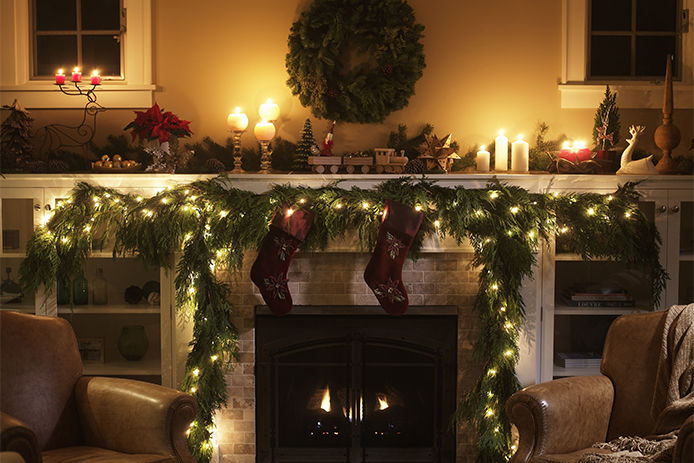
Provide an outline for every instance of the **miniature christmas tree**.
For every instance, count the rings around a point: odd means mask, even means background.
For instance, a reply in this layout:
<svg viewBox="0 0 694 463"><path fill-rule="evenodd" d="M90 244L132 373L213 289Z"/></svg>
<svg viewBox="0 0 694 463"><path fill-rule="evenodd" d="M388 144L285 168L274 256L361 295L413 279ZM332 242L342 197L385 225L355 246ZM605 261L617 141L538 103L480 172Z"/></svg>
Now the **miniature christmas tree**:
<svg viewBox="0 0 694 463"><path fill-rule="evenodd" d="M312 155L312 149L315 144L315 142L312 130L312 125L310 120L308 117L304 124L301 139L297 145L292 165L292 170L297 171L305 171L309 170L308 165L308 157Z"/></svg>
<svg viewBox="0 0 694 463"><path fill-rule="evenodd" d="M31 140L31 127L33 119L27 111L15 100L12 105L4 105L3 108L10 111L9 116L2 122L1 129L1 141L0 152L2 156L0 167L3 171L14 168L19 167L30 158L32 149Z"/></svg>
<svg viewBox="0 0 694 463"><path fill-rule="evenodd" d="M600 104L596 111L594 120L593 137L593 142L596 150L609 150L615 146L619 141L620 122L619 119L619 111L616 105L616 92L611 92L607 84L603 101Z"/></svg>

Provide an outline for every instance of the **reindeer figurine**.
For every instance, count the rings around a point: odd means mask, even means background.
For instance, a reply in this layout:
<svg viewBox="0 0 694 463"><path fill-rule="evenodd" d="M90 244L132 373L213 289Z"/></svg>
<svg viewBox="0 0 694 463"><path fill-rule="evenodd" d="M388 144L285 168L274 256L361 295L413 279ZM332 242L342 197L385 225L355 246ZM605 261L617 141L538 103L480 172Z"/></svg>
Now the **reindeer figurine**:
<svg viewBox="0 0 694 463"><path fill-rule="evenodd" d="M654 164L652 161L653 155L647 157L642 159L632 161L632 155L636 145L639 136L645 130L645 126L631 126L628 132L632 135L631 139L627 140L628 146L621 155L620 169L615 173L620 174L643 174L654 175L658 174Z"/></svg>

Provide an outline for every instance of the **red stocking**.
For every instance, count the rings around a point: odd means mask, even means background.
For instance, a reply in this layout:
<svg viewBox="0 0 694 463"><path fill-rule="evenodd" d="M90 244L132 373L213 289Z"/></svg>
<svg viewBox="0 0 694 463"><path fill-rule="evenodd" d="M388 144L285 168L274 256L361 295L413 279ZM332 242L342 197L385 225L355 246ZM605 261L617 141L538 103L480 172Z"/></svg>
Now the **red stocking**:
<svg viewBox="0 0 694 463"><path fill-rule="evenodd" d="M409 304L407 293L402 282L402 268L409 249L423 219L423 214L414 210L408 206L391 200L386 200L382 222L379 228L378 240L370 260L365 270L364 279L376 296L379 302L386 312L392 315L402 315L406 310Z"/></svg>
<svg viewBox="0 0 694 463"><path fill-rule="evenodd" d="M275 315L284 315L292 309L292 299L287 286L287 272L293 256L299 245L305 238L312 224L313 216L310 212L303 210L297 210L292 213L287 205L276 212L270 225L268 233L262 243L261 248L251 270L251 279L259 289L264 300Z"/></svg>

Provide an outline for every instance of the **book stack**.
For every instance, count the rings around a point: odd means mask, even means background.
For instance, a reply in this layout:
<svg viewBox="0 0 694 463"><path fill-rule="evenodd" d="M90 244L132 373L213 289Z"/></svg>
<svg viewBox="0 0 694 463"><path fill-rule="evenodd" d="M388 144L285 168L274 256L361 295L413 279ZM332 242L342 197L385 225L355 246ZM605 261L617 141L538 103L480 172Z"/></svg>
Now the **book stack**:
<svg viewBox="0 0 694 463"><path fill-rule="evenodd" d="M555 354L555 365L565 368L576 368L599 367L601 363L601 354L589 352L587 353L560 353Z"/></svg>
<svg viewBox="0 0 694 463"><path fill-rule="evenodd" d="M635 300L625 290L612 290L610 291L569 291L566 295L566 305L574 307L635 307Z"/></svg>

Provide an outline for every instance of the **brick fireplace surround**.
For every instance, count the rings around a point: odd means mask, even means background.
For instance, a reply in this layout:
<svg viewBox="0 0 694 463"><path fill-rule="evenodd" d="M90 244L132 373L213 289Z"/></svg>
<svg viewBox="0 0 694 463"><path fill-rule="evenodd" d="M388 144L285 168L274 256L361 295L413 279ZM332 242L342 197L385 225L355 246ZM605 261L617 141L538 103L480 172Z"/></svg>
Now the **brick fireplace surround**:
<svg viewBox="0 0 694 463"><path fill-rule="evenodd" d="M227 376L229 404L216 417L219 462L249 463L255 462L256 454L255 416L256 398L254 369L255 361L255 307L264 303L258 291L250 280L250 267L256 255L249 253L246 257L241 272L218 276L229 281L232 291L231 301L233 305L234 322L240 333L240 362ZM459 247L456 252L443 251L422 254L417 262L406 261L403 270L403 277L409 296L411 306L449 305L458 307L457 376L458 399L473 385L480 369L472 360L472 349L476 337L477 314L471 309L478 290L478 271L470 266L472 255L470 248ZM291 264L289 274L289 287L295 305L334 306L378 306L377 300L363 280L363 272L369 259L369 254L354 250L347 252L297 253ZM456 434L456 461L462 463L473 462L476 454L474 442L464 428Z"/></svg>

